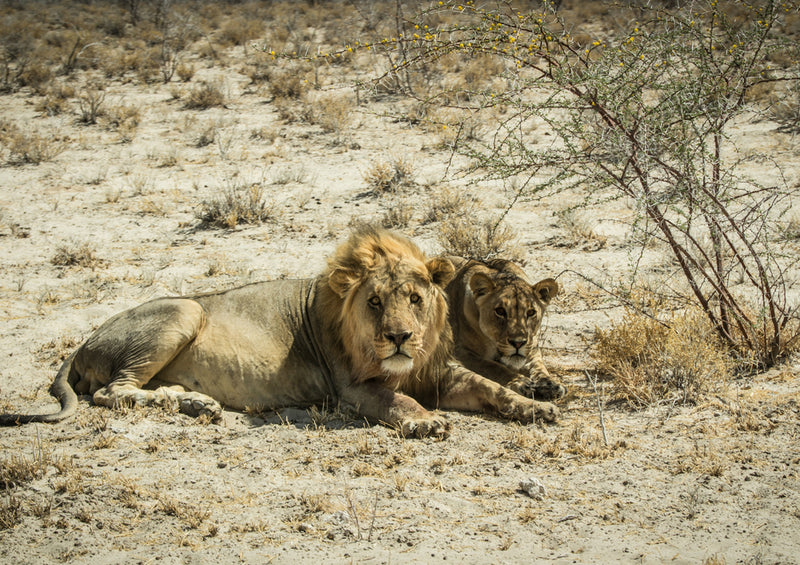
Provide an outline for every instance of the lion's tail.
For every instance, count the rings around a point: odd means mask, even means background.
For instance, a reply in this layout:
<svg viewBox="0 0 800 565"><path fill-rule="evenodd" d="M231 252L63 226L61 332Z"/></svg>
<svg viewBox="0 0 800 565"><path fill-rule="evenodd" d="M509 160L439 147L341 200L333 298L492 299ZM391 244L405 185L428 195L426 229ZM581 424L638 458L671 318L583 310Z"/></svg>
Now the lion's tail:
<svg viewBox="0 0 800 565"><path fill-rule="evenodd" d="M35 422L41 422L52 423L64 420L74 415L76 411L78 402L77 394L73 388L69 378L72 371L73 362L78 350L76 350L63 363L50 389L51 395L57 398L61 406L60 412L45 414L0 414L0 426L9 426Z"/></svg>

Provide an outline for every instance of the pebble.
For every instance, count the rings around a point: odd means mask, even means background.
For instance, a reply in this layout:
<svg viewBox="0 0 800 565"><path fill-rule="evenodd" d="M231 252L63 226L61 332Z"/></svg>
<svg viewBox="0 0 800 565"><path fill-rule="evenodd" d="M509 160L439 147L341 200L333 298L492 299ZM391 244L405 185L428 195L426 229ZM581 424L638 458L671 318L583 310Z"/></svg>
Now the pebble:
<svg viewBox="0 0 800 565"><path fill-rule="evenodd" d="M546 495L546 489L543 483L538 478L530 477L520 482L520 489L530 497L536 500L543 500Z"/></svg>

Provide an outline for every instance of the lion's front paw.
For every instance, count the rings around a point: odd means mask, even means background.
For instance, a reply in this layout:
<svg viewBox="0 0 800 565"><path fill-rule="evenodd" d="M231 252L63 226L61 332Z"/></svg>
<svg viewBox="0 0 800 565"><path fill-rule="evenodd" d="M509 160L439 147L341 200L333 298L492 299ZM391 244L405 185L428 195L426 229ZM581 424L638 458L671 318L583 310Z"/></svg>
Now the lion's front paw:
<svg viewBox="0 0 800 565"><path fill-rule="evenodd" d="M533 384L533 394L532 398L547 400L551 400L560 398L567 394L566 387L559 381L551 377L541 377Z"/></svg>
<svg viewBox="0 0 800 565"><path fill-rule="evenodd" d="M547 402L534 402L535 416L549 422L556 422L560 416L560 411L554 404Z"/></svg>
<svg viewBox="0 0 800 565"><path fill-rule="evenodd" d="M551 377L541 377L537 379L532 377L523 377L521 376L508 383L507 387L521 395L532 399L553 400L563 397L566 393L566 387L561 383Z"/></svg>
<svg viewBox="0 0 800 565"><path fill-rule="evenodd" d="M556 406L548 402L540 402L525 398L513 403L507 410L501 412L504 416L510 419L518 420L522 423L529 423L533 422L537 419L541 419L550 422L556 421L560 415L559 410Z"/></svg>
<svg viewBox="0 0 800 565"><path fill-rule="evenodd" d="M404 419L401 423L401 430L404 437L416 437L421 438L431 436L435 436L443 439L449 435L449 423L444 417L431 413L421 415L417 415Z"/></svg>
<svg viewBox="0 0 800 565"><path fill-rule="evenodd" d="M517 393L527 398L534 398L535 390L535 381L528 377L518 377L507 384L507 387Z"/></svg>
<svg viewBox="0 0 800 565"><path fill-rule="evenodd" d="M203 415L208 417L213 421L217 421L221 419L222 413L222 407L217 401L206 395L195 392L181 393L180 402L180 411L185 414L195 417Z"/></svg>

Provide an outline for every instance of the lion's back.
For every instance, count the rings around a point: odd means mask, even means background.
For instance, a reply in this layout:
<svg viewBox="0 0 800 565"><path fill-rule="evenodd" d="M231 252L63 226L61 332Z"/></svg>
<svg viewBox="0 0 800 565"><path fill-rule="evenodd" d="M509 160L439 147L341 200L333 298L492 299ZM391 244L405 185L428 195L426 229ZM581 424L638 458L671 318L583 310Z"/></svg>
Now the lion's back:
<svg viewBox="0 0 800 565"><path fill-rule="evenodd" d="M279 280L256 283L224 291L193 297L205 312L205 323L191 347L186 349L162 371L160 377L167 382L176 382L194 390L200 390L232 408L267 408L289 405L307 405L322 402L331 395L325 351L309 311L315 289L315 280Z"/></svg>

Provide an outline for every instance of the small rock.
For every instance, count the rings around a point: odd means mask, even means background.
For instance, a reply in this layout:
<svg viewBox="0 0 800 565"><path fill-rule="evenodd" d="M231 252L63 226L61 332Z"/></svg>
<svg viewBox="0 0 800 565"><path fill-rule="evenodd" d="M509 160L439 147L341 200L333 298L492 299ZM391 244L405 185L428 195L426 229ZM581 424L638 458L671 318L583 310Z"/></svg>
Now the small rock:
<svg viewBox="0 0 800 565"><path fill-rule="evenodd" d="M521 490L530 497L536 500L543 500L546 495L546 489L543 483L538 478L530 477L520 482L520 490Z"/></svg>

